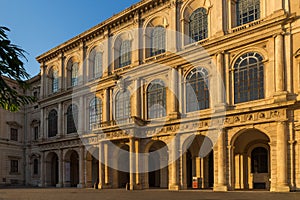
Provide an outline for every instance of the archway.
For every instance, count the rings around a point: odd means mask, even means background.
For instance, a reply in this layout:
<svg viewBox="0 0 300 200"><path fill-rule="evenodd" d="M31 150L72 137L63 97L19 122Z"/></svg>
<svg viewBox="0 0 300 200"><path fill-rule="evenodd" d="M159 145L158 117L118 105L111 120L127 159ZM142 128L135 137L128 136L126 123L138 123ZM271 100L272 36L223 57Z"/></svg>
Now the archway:
<svg viewBox="0 0 300 200"><path fill-rule="evenodd" d="M184 185L185 189L193 187L192 186L193 177L196 177L198 181L198 188L208 188L213 187L214 179L213 153L212 146L213 148L213 144L209 138L201 135L193 135L188 138L183 145L183 149L185 152L183 156L185 161L183 164L183 169L185 169L183 173Z"/></svg>
<svg viewBox="0 0 300 200"><path fill-rule="evenodd" d="M167 146L164 142L160 141L153 141L149 147L148 152L149 153L147 162L148 168L148 186L151 188L168 188L168 150Z"/></svg>
<svg viewBox="0 0 300 200"><path fill-rule="evenodd" d="M125 188L127 183L129 183L129 146L127 145L123 145L119 151L118 156L118 188Z"/></svg>
<svg viewBox="0 0 300 200"><path fill-rule="evenodd" d="M240 132L232 141L234 147L233 154L233 184L235 189L263 189L270 190L270 148L269 144L270 140L268 136L258 130L254 129L250 129Z"/></svg>
<svg viewBox="0 0 300 200"><path fill-rule="evenodd" d="M59 170L59 160L57 154L53 152L52 152L48 154L46 160L46 186L56 186L58 184Z"/></svg>
<svg viewBox="0 0 300 200"><path fill-rule="evenodd" d="M87 152L86 161L86 169L87 167L86 173L87 171L86 178L86 187L93 187L94 185L99 183L99 155L99 151L100 150L96 149L91 153L90 151Z"/></svg>
<svg viewBox="0 0 300 200"><path fill-rule="evenodd" d="M67 153L65 157L65 162L66 160L65 167L65 175L66 175L65 179L67 183L66 185L68 185L72 187L77 187L77 186L79 183L79 157L77 152L73 150L72 150L68 152Z"/></svg>

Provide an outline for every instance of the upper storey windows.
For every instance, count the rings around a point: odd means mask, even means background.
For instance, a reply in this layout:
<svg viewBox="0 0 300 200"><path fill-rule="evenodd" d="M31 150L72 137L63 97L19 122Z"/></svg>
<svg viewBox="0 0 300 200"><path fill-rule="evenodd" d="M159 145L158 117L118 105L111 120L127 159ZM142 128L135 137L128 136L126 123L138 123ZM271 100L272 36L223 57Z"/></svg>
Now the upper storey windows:
<svg viewBox="0 0 300 200"><path fill-rule="evenodd" d="M236 4L237 23L238 26L254 21L260 18L260 0L238 0Z"/></svg>
<svg viewBox="0 0 300 200"><path fill-rule="evenodd" d="M166 48L166 31L164 27L161 26L157 26L153 28L151 36L151 49L150 56L153 56L164 53Z"/></svg>
<svg viewBox="0 0 300 200"><path fill-rule="evenodd" d="M93 48L89 55L89 60L88 58L89 66L89 79L99 78L102 77L103 61L103 53L98 50L99 49Z"/></svg>
<svg viewBox="0 0 300 200"><path fill-rule="evenodd" d="M205 39L208 37L208 21L207 10L204 8L198 8L193 12L189 18L189 33L190 41L191 43Z"/></svg>
<svg viewBox="0 0 300 200"><path fill-rule="evenodd" d="M52 67L49 73L49 90L51 93L55 93L58 92L59 86L59 73L57 68L56 67Z"/></svg>
<svg viewBox="0 0 300 200"><path fill-rule="evenodd" d="M147 91L147 101L148 117L149 119L160 118L166 116L166 89L165 85L163 81L159 79L156 79L149 84Z"/></svg>
<svg viewBox="0 0 300 200"><path fill-rule="evenodd" d="M68 82L68 86L70 87L77 86L78 84L79 67L79 62L74 58L72 58L68 61L67 66Z"/></svg>
<svg viewBox="0 0 300 200"><path fill-rule="evenodd" d="M120 49L119 64L119 68L126 66L131 64L131 41L129 40L125 40L121 42Z"/></svg>
<svg viewBox="0 0 300 200"><path fill-rule="evenodd" d="M238 58L234 65L234 99L235 103L238 103L250 101L264 98L264 70L263 57L259 54L255 52L250 52L245 54L244 54Z"/></svg>

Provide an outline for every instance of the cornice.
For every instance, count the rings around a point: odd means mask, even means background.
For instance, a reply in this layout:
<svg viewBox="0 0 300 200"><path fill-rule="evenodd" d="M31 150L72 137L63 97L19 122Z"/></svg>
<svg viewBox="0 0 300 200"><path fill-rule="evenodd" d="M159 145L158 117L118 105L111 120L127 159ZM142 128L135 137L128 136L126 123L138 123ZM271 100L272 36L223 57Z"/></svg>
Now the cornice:
<svg viewBox="0 0 300 200"><path fill-rule="evenodd" d="M65 42L58 46L35 58L41 64L50 60L56 57L63 52L66 52L74 48L79 47L80 43L85 42L91 40L96 37L107 32L112 29L130 21L134 22L134 16L137 14L141 14L152 10L159 6L161 6L170 1L171 0L143 0L116 14L106 20L86 31Z"/></svg>

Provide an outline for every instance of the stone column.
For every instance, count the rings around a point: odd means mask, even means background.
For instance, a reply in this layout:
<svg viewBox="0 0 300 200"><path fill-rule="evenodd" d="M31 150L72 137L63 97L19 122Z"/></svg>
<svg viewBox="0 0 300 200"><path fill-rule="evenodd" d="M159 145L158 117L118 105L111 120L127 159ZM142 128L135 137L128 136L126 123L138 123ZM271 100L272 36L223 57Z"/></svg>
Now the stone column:
<svg viewBox="0 0 300 200"><path fill-rule="evenodd" d="M102 163L104 158L103 155L103 144L101 141L99 144L99 178L98 178L99 180L98 189L103 189L104 178L103 167Z"/></svg>
<svg viewBox="0 0 300 200"><path fill-rule="evenodd" d="M287 148L287 129L285 120L277 123L277 170L277 181L276 192L288 192L291 190L290 189L287 182L287 153L288 155Z"/></svg>
<svg viewBox="0 0 300 200"><path fill-rule="evenodd" d="M218 166L216 166L218 170L217 176L218 175L217 179L217 183L214 184L214 191L227 191L226 180L226 163L225 158L226 158L225 139L225 130L220 130L220 134L218 140L217 149L218 151L217 156L217 160Z"/></svg>
<svg viewBox="0 0 300 200"><path fill-rule="evenodd" d="M130 185L130 190L134 190L135 184L135 160L136 162L135 153L135 140L132 136L130 139L129 137L129 161L130 167L129 165L130 169L129 168L130 172L130 179L129 177Z"/></svg>
<svg viewBox="0 0 300 200"><path fill-rule="evenodd" d="M276 92L282 92L284 89L284 56L283 47L284 49L283 42L283 36L282 34L278 34L275 38L275 65L276 83Z"/></svg>
<svg viewBox="0 0 300 200"><path fill-rule="evenodd" d="M134 87L135 87L133 92L135 92L132 95L131 110L132 116L139 118L141 118L141 93L140 78L137 78L134 82Z"/></svg>
<svg viewBox="0 0 300 200"><path fill-rule="evenodd" d="M45 108L41 108L41 113L40 118L41 116L40 132L39 138L42 139L46 138L45 125L47 122L47 120L45 118Z"/></svg>
<svg viewBox="0 0 300 200"><path fill-rule="evenodd" d="M59 149L59 180L57 185L55 186L58 187L63 187L63 179L64 175L63 171L64 165L63 152L62 148L60 151Z"/></svg>
<svg viewBox="0 0 300 200"><path fill-rule="evenodd" d="M178 108L178 72L176 68L171 68L169 75L170 75L169 84L169 90L168 95L169 93L169 97L168 99L170 100L168 104L169 104L168 108L168 116L169 120L176 119L179 117Z"/></svg>
<svg viewBox="0 0 300 200"><path fill-rule="evenodd" d="M285 68L284 57L284 36L281 34L279 34L275 36L275 93L274 97L275 101L286 101L287 96L287 92L285 90L285 83L284 72Z"/></svg>
<svg viewBox="0 0 300 200"><path fill-rule="evenodd" d="M171 145L169 150L170 154L171 161L170 166L171 169L169 173L169 190L179 190L179 187L177 177L177 164L178 146L177 144L178 140L176 135L172 138L171 143Z"/></svg>
<svg viewBox="0 0 300 200"><path fill-rule="evenodd" d="M141 140L137 139L135 141L135 156L136 160L135 167L136 189L142 189L142 185L140 181L141 181L140 178L140 172L141 166L139 166L143 163L140 163L140 161L141 157L139 156L140 150L140 141Z"/></svg>
<svg viewBox="0 0 300 200"><path fill-rule="evenodd" d="M64 118L63 115L64 115L63 111L63 107L61 102L59 103L58 104L58 128L57 126L58 130L58 137L63 137L64 130L63 127Z"/></svg>
<svg viewBox="0 0 300 200"><path fill-rule="evenodd" d="M40 71L41 75L41 79L40 94L40 99L41 99L45 96L46 92L45 93L46 87L49 85L45 83L47 82L46 81L47 75L46 77L46 72L44 64L45 63L41 64L40 68L41 72Z"/></svg>
<svg viewBox="0 0 300 200"><path fill-rule="evenodd" d="M85 157L84 152L85 154L84 146L82 146L81 148L80 146L79 157L79 184L76 186L79 188L84 188L85 184L84 186L84 165Z"/></svg>
<svg viewBox="0 0 300 200"><path fill-rule="evenodd" d="M104 182L106 187L110 185L109 174L109 162L108 164L109 160L108 161L109 157L109 147L107 143L104 143L104 173L105 177L104 178Z"/></svg>
<svg viewBox="0 0 300 200"><path fill-rule="evenodd" d="M42 156L41 154L40 167L40 183L37 185L40 187L45 187L45 177L46 173L45 168L45 152L41 152Z"/></svg>
<svg viewBox="0 0 300 200"><path fill-rule="evenodd" d="M82 135L84 133L85 115L84 117L85 113L86 112L79 112L85 110L84 107L84 100L82 95L79 99L79 107L78 120L76 125L75 123L76 127L77 125L78 135Z"/></svg>
<svg viewBox="0 0 300 200"><path fill-rule="evenodd" d="M223 105L224 103L224 74L223 63L224 57L223 53L218 53L217 56L217 74L218 72L217 81L217 86L218 84L217 91L218 91L217 96L217 103Z"/></svg>
<svg viewBox="0 0 300 200"><path fill-rule="evenodd" d="M108 88L104 90L104 95L103 110L103 122L107 122L110 121L110 89Z"/></svg>

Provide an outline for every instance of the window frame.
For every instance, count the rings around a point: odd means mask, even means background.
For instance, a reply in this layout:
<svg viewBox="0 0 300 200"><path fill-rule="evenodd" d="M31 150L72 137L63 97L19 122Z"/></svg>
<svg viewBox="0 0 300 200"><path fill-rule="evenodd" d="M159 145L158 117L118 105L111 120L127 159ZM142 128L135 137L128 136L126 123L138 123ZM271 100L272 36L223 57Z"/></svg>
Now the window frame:
<svg viewBox="0 0 300 200"><path fill-rule="evenodd" d="M115 101L115 120L118 121L127 119L131 117L131 105L130 92L127 90L123 90L125 91L120 91L116 94ZM118 108L122 107L122 112L118 111L121 110Z"/></svg>
<svg viewBox="0 0 300 200"><path fill-rule="evenodd" d="M56 110L54 109L52 109L48 114L48 138L51 138L57 136L58 132L58 114ZM50 116L50 114L52 114L53 112L53 116ZM54 120L52 121L49 120Z"/></svg>
<svg viewBox="0 0 300 200"><path fill-rule="evenodd" d="M77 129L76 124L78 124L78 116L79 112L78 107L76 104L70 104L67 109L66 118L66 123L67 121L66 126L67 130L66 131L67 134L77 133L78 130Z"/></svg>
<svg viewBox="0 0 300 200"><path fill-rule="evenodd" d="M191 70L187 75L185 81L185 91L186 95L185 104L185 112L188 113L208 109L210 108L210 94L209 89L210 85L209 74L208 70L204 67L196 67ZM196 94L197 102L194 103L196 106L192 107L191 103L193 103L193 99L188 99L194 97L194 99ZM202 97L202 94L203 90L205 95L203 99L198 97ZM196 88L196 92L195 93L195 89L193 86L197 87ZM194 79L193 76L197 76ZM190 92L192 92L191 96Z"/></svg>
<svg viewBox="0 0 300 200"><path fill-rule="evenodd" d="M251 51L242 54L237 58L233 64L233 71L232 69L233 77L233 100L234 104L237 104L264 99L265 97L265 70L264 59L262 55L258 52ZM256 64L251 60L251 64L249 59L253 59L253 58L257 60ZM244 61L248 62L244 66L240 66ZM255 71L255 69L257 73L248 73L250 72ZM247 87L247 90L245 89L242 91L240 90Z"/></svg>
<svg viewBox="0 0 300 200"><path fill-rule="evenodd" d="M147 118L150 119L154 119L166 117L167 104L166 87L164 81L160 79L156 79L152 81L151 81L148 86L146 92L147 104ZM152 104L155 105L159 104L161 107L158 108L154 110L152 108L150 111ZM154 88L157 84L159 87ZM160 104L161 102L163 105Z"/></svg>
<svg viewBox="0 0 300 200"><path fill-rule="evenodd" d="M18 130L17 128L11 127L10 130L10 140L13 141L18 142L19 141Z"/></svg>
<svg viewBox="0 0 300 200"><path fill-rule="evenodd" d="M88 109L89 115L89 130L93 130L94 129L93 127L99 123L100 124L102 123L103 117L103 104L102 99L95 97L90 100ZM91 108L93 107L98 108L98 111L94 112L96 113L92 115Z"/></svg>
<svg viewBox="0 0 300 200"><path fill-rule="evenodd" d="M193 11L191 15L189 17L188 31L190 40L190 43L192 43L200 41L208 38L208 12L206 8L202 7L200 7ZM193 19L193 21L191 18L195 16L196 18L198 14L198 16L198 21L194 22L194 20L197 20L197 19ZM198 33L197 40L193 35L194 32L196 32ZM194 29L191 28L192 24L194 28ZM198 26L198 29L196 29L197 27L195 26ZM201 22L200 24L197 22ZM199 36L201 33L201 37ZM192 31L193 29L194 31Z"/></svg>
<svg viewBox="0 0 300 200"><path fill-rule="evenodd" d="M150 57L156 56L162 54L166 52L166 34L166 28L164 26L160 25L153 27L151 32L150 39ZM159 30L164 30L161 32L157 32L161 34L157 35L153 35ZM156 49L158 50L153 50ZM161 35L162 34L164 35Z"/></svg>

